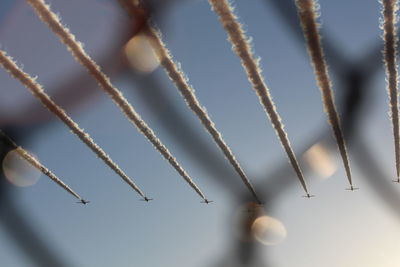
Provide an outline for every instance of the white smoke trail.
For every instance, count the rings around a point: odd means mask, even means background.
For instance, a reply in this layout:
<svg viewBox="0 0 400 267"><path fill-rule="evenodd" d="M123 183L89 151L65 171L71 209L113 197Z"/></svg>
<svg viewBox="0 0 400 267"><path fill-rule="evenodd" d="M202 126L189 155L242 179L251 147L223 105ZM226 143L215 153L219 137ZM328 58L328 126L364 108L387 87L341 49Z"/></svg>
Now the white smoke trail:
<svg viewBox="0 0 400 267"><path fill-rule="evenodd" d="M115 103L127 117L137 128L155 147L162 155L175 169L181 176L204 201L206 198L198 186L194 182L173 156L167 148L158 138L153 131L133 108L132 106L117 88L113 86L109 78L102 72L100 68L90 57L85 51L80 43L75 40L75 36L66 27L61 24L60 20L56 14L50 10L49 6L42 0L26 0L33 8L42 21L47 24L52 31L58 36L78 62L84 66L88 71L97 81L102 89L109 94L109 95Z"/></svg>
<svg viewBox="0 0 400 267"><path fill-rule="evenodd" d="M2 131L0 129L0 136L5 139L14 147L16 152L24 159L33 166L60 186L65 190L75 197L79 200L82 200L81 196L78 194L67 185L59 178L42 164L32 155L27 151L21 147L16 145L16 143L8 136Z"/></svg>
<svg viewBox="0 0 400 267"><path fill-rule="evenodd" d="M397 44L398 40L396 22L397 20L398 0L381 0L381 4L383 5L382 13L384 21L383 28L384 50L384 61L386 69L387 82L389 99L389 106L391 114L393 129L395 152L395 157L397 178L397 182L400 182L400 148L399 125L398 96L398 83L397 58Z"/></svg>
<svg viewBox="0 0 400 267"><path fill-rule="evenodd" d="M350 186L350 189L353 190L352 176L345 142L340 125L340 120L334 103L334 99L331 82L329 77L327 64L324 59L324 54L321 43L321 39L318 30L316 6L316 2L313 0L296 0L296 3L303 31L307 44L308 50L314 69L318 85L321 91L324 108L336 139L345 169Z"/></svg>
<svg viewBox="0 0 400 267"><path fill-rule="evenodd" d="M227 0L208 0L214 11L219 17L221 23L228 34L230 42L232 43L233 49L240 59L250 81L254 89L259 97L260 101L269 117L272 124L275 129L280 141L286 152L291 164L297 175L304 190L309 198L310 196L301 170L299 164L293 151L281 120L271 96L270 95L269 90L262 76L260 67L252 52L248 39L245 35L241 25L233 12L233 8Z"/></svg>
<svg viewBox="0 0 400 267"><path fill-rule="evenodd" d="M144 199L145 195L142 191L112 160L91 138L84 130L67 115L65 111L54 102L44 91L42 87L36 80L20 69L10 56L9 56L2 50L0 50L0 65L12 76L19 81L26 87L27 87L34 96L41 101L44 106L70 128L75 135L82 141L100 158L115 172L127 183Z"/></svg>
<svg viewBox="0 0 400 267"><path fill-rule="evenodd" d="M147 25L147 32L152 41L151 43L160 62L160 64L164 69L177 88L189 107L195 114L212 137L225 156L241 178L244 183L258 203L261 203L250 181L229 147L224 140L221 133L218 130L205 109L200 103L193 88L189 84L187 79L184 73L174 61L170 52L161 38L161 34L154 27Z"/></svg>

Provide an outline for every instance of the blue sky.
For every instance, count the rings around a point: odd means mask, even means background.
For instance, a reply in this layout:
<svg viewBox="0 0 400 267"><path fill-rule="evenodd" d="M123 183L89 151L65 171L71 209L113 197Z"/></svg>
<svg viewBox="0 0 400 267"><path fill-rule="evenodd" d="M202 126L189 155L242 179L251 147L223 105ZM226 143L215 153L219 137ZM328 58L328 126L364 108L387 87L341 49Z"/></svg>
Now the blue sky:
<svg viewBox="0 0 400 267"><path fill-rule="evenodd" d="M228 190L229 186L214 181L220 179L191 157L182 146L162 125L161 120L169 119L170 111L161 104L155 113L141 97L140 90L150 90L131 83L131 72L112 75L112 81L117 85L208 196L216 202L211 205L202 205L199 198L124 117L108 97L94 86L80 89L94 91L79 109L66 108L71 115L154 200L150 204L138 201L139 197L99 160L58 121L40 125L22 144L77 191L92 202L86 206L77 205L72 198L43 176L35 186L15 189L14 195L20 208L32 219L39 230L73 266L138 266L142 267L213 266L230 251L235 239L235 221L238 204ZM400 233L398 229L399 218L384 205L364 180L357 167L353 167L355 184L362 189L353 194L343 190L348 185L338 154L331 154L338 170L328 179L318 179L316 174L307 175L311 190L318 197L309 201L303 199L300 185L296 183L279 196L267 214L281 220L289 234L280 245L260 248L274 266L398 266L400 259L396 252ZM179 2L165 12L161 24L164 40L188 77L199 98L252 180L257 182L279 163L286 161L285 155L265 114L241 67L239 59L232 52L225 33L205 0L188 0ZM252 40L266 80L296 152L311 140L313 134L328 127L313 72L306 53L305 44L294 37L267 0L235 0L236 12ZM1 2L0 7L0 45L42 83L51 95L57 90L57 84L70 78L73 72L82 70L56 38L35 16L30 7L21 0ZM380 6L377 0L330 1L320 0L322 27L347 60L355 60L381 42L379 24ZM52 7L95 59L100 59L116 41L119 31L125 29L127 20L117 6L110 1L48 0ZM395 176L392 140L383 67L371 81L373 103L367 107L360 133L365 137L389 177ZM36 123L29 114L21 114L21 108L30 104L40 106L27 90L1 71L0 110L8 118L24 117L26 122L19 124L21 130ZM158 81L174 107L220 158L218 162L224 162L223 157L184 102L162 69L158 67L149 77ZM18 251L5 230L0 227L0 262L2 266L30 266L29 261ZM239 177L232 172L231 183L240 187ZM334 79L334 92L342 85ZM225 162L224 168L232 168Z"/></svg>

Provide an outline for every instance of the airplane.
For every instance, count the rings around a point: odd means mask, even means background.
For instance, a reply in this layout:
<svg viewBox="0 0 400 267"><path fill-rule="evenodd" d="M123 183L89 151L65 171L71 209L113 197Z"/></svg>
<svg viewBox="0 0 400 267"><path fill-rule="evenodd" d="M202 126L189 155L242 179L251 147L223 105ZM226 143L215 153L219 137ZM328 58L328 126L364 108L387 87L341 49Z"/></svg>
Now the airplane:
<svg viewBox="0 0 400 267"><path fill-rule="evenodd" d="M315 197L315 195L311 195L308 193L306 193L308 194L301 197L307 198L311 198Z"/></svg>
<svg viewBox="0 0 400 267"><path fill-rule="evenodd" d="M200 202L202 203L209 204L215 201L210 200L212 201L206 199L203 201Z"/></svg>
<svg viewBox="0 0 400 267"><path fill-rule="evenodd" d="M360 189L359 188L351 186L350 188L346 188L346 190L353 191Z"/></svg>
<svg viewBox="0 0 400 267"><path fill-rule="evenodd" d="M144 201L148 202L152 200L153 200L153 198L144 197L144 198L139 200Z"/></svg>
<svg viewBox="0 0 400 267"><path fill-rule="evenodd" d="M79 202L75 202L77 203L86 205L87 204L91 202L89 201L87 201L83 199L82 198Z"/></svg>

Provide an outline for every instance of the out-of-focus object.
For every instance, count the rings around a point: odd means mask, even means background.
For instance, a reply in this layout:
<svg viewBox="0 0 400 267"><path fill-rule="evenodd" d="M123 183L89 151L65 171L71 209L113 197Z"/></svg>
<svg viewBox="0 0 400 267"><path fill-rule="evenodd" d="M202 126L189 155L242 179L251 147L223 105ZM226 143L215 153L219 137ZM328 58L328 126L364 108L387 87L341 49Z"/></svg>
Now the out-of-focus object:
<svg viewBox="0 0 400 267"><path fill-rule="evenodd" d="M312 146L304 153L303 157L307 162L310 166L313 171L323 178L327 178L331 176L336 172L337 168L337 167L328 150L320 143L317 143Z"/></svg>
<svg viewBox="0 0 400 267"><path fill-rule="evenodd" d="M257 218L252 225L251 232L254 238L259 242L264 245L276 245L284 241L287 235L286 229L283 223L277 219L269 216L264 215Z"/></svg>
<svg viewBox="0 0 400 267"><path fill-rule="evenodd" d="M9 151L5 157L2 162L2 168L6 178L10 183L19 187L26 187L35 185L38 181L41 175L40 171L38 170L19 155L17 149Z"/></svg>
<svg viewBox="0 0 400 267"><path fill-rule="evenodd" d="M124 48L124 53L131 68L136 71L142 73L151 73L159 66L159 62L155 53L150 39L144 34L140 33L131 38Z"/></svg>

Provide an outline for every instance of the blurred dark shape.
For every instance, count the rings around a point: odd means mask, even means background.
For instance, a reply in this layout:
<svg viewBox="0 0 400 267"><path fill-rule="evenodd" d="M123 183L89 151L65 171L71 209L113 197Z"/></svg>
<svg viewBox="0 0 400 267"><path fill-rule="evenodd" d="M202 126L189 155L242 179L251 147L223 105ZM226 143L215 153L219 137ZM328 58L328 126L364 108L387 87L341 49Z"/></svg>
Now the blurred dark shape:
<svg viewBox="0 0 400 267"><path fill-rule="evenodd" d="M179 147L190 158L206 171L208 177L212 177L213 181L219 184L221 188L227 188L226 192L231 194L234 198L241 190L241 185L237 179L232 179L232 177L236 177L236 173L230 168L225 159L221 156L219 152L209 141L207 136L200 133L192 126L192 122L170 97L166 93L168 89L161 85L158 80L153 74L143 75L136 73L129 72L127 74L135 86L131 89L137 88L135 92L135 96L139 97L141 101L145 103L149 110L158 121L158 125L164 129L166 134L174 141L175 146Z"/></svg>
<svg viewBox="0 0 400 267"><path fill-rule="evenodd" d="M1 209L0 218L2 225L14 242L32 264L39 267L48 266L57 266L61 267L68 266L73 266L73 264L69 264L64 253L51 243L45 233L45 231L41 231L39 226L33 222L31 217L26 215L27 214L15 205L15 201L5 200Z"/></svg>
<svg viewBox="0 0 400 267"><path fill-rule="evenodd" d="M0 181L0 212L6 204L5 204L7 200L10 196L11 191L10 193L8 186L7 181L4 176L3 171L1 172ZM14 146L7 141L9 140L0 139L0 162L2 162L8 152L15 148L14 147ZM11 135L16 136L15 132ZM10 132L12 131L7 131ZM1 212L0 215L1 217Z"/></svg>
<svg viewBox="0 0 400 267"><path fill-rule="evenodd" d="M42 267L45 266L74 266L60 250L53 244L49 241L49 237L35 224L32 218L18 207L17 200L12 197L13 186L8 183L4 176L3 169L0 173L0 223L20 250L33 265ZM41 130L52 122L54 117L50 115L46 109L33 104L24 107L20 117L9 119L0 116L0 128L6 132L11 138L19 143L26 143L35 130ZM76 109L82 104L88 101L94 94L97 89L97 85L85 71L80 71L69 74L70 79L63 79L64 83L55 84L56 88L54 97L63 107ZM122 57L115 57L119 55L123 45L132 37L131 32L124 29L117 29L113 44L104 55L101 56L99 63L107 73L111 75L119 72L127 66ZM14 147L6 140L0 138L0 162L2 162L6 154ZM136 23L132 23L133 28Z"/></svg>
<svg viewBox="0 0 400 267"><path fill-rule="evenodd" d="M50 245L48 240L43 233L39 230L40 228L32 220L28 215L19 208L15 200L12 196L12 185L7 182L2 171L0 175L0 222L3 227L17 246L24 254L31 263L39 267L46 266L58 266L62 267L67 266L73 266L66 263L68 262L65 257L63 257L58 249L52 245ZM2 138L0 141L0 162L2 162L7 153L11 150L15 148L15 146L7 140ZM8 129L3 131L17 140L23 139L24 135L20 131Z"/></svg>
<svg viewBox="0 0 400 267"><path fill-rule="evenodd" d="M273 7L277 13L282 18L282 22L287 25L292 34L302 46L298 46L306 53L308 52L304 49L303 50L303 45L305 42L302 29L299 21L296 7L294 1L290 0L264 0L268 8ZM339 71L347 66L348 62L345 57L340 51L337 46L335 42L330 38L329 34L327 34L322 30L320 33L323 38L322 42L324 51L328 61L328 65L335 71Z"/></svg>
<svg viewBox="0 0 400 267"><path fill-rule="evenodd" d="M237 180L231 178L238 176L229 166L216 147L212 146L209 141L208 137L203 135L192 127L192 123L185 114L167 94L168 88L160 84L156 76L153 73L145 74L133 70L126 73L127 77L130 79L133 86L131 90L136 90L136 96L140 97L141 101L145 103L152 115L158 119L158 123L165 129L168 135L180 149L184 151L192 160L198 164L216 181L223 187L230 188L226 191L234 196L241 191L240 184ZM159 13L153 11L155 9L150 9L157 1L141 2L147 4L140 7L140 8L132 4L133 0L119 0L123 8L127 10L130 17L135 20L135 13L147 14L147 19L155 19L159 18ZM165 10L161 8L167 6L166 3L172 3L177 1L167 1L158 10Z"/></svg>

